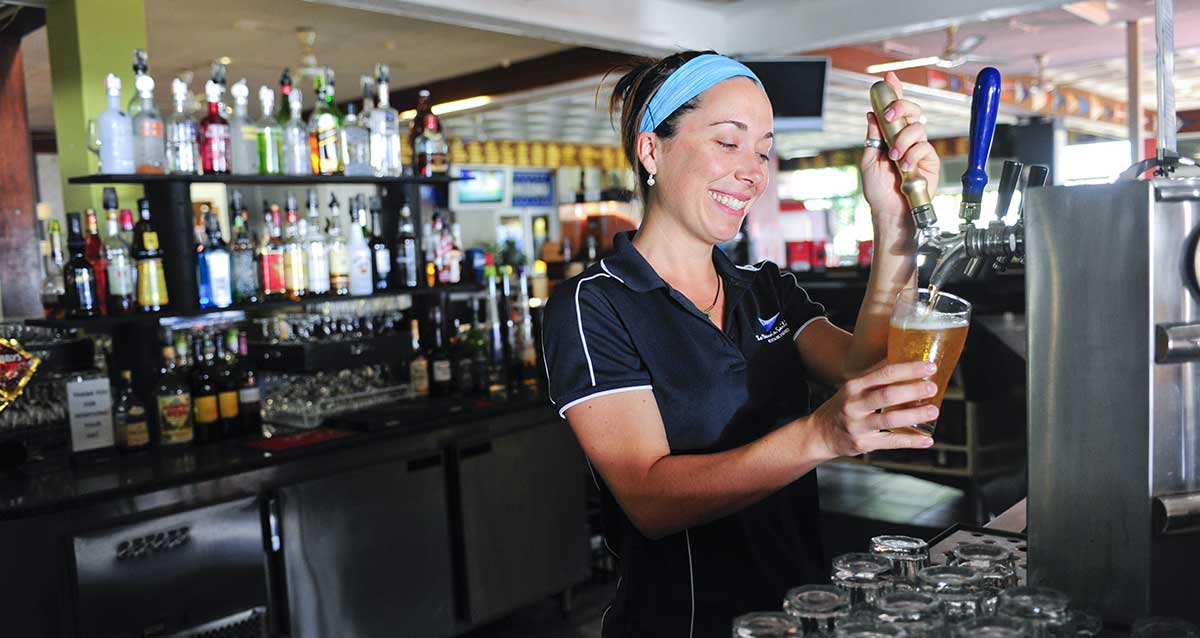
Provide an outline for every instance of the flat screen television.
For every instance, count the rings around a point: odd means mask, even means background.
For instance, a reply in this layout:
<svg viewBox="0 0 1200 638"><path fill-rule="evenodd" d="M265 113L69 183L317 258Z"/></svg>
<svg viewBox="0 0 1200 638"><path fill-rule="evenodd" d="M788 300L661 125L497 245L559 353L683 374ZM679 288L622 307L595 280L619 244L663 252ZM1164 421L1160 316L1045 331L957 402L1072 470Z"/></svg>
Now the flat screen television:
<svg viewBox="0 0 1200 638"><path fill-rule="evenodd" d="M739 60L758 76L772 104L774 112L775 131L818 131L822 129L824 105L829 73L830 61L828 57L784 57L780 58L751 58Z"/></svg>

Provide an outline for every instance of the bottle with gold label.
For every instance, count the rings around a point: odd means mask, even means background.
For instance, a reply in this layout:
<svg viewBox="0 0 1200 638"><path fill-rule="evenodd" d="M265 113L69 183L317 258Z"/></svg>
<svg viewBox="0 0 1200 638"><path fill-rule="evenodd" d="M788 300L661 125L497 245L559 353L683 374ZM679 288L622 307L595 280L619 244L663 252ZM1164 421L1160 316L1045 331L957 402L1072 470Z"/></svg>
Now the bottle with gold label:
<svg viewBox="0 0 1200 638"><path fill-rule="evenodd" d="M430 390L429 360L421 346L420 339L420 325L418 320L414 319L410 324L412 352L409 364L409 372L410 384L413 396L420 398L429 396Z"/></svg>
<svg viewBox="0 0 1200 638"><path fill-rule="evenodd" d="M336 196L331 195L326 234L328 238L328 258L330 281L330 291L335 295L342 296L350 294L350 263L349 248L341 230L340 209Z"/></svg>
<svg viewBox="0 0 1200 638"><path fill-rule="evenodd" d="M131 370L122 370L118 384L118 396L115 406L114 425L116 446L123 451L131 451L148 448L150 444L150 434L147 420L148 416L144 405L137 395L132 386Z"/></svg>
<svg viewBox="0 0 1200 638"><path fill-rule="evenodd" d="M154 312L163 310L168 306L169 301L163 266L163 254L159 246L157 231L151 220L149 200L142 197L139 201L139 220L135 228L134 252L136 261L137 281L136 305L140 312Z"/></svg>
<svg viewBox="0 0 1200 638"><path fill-rule="evenodd" d="M237 349L237 330L232 330L227 333L218 333L213 337L216 350L216 379L219 415L221 422L222 438L231 438L239 434L240 427L238 375L234 355Z"/></svg>
<svg viewBox="0 0 1200 638"><path fill-rule="evenodd" d="M218 376L215 364L215 351L210 340L205 336L196 338L192 345L196 355L196 362L193 367L191 389L196 443L210 443L220 441L222 433L217 385Z"/></svg>
<svg viewBox="0 0 1200 638"><path fill-rule="evenodd" d="M284 280L287 298L294 301L300 300L308 294L307 286L308 280L306 258L303 241L298 230L298 223L297 202L295 196L289 191L286 197L286 219L285 236L283 244L284 266Z"/></svg>
<svg viewBox="0 0 1200 638"><path fill-rule="evenodd" d="M167 446L190 443L194 436L191 395L188 387L178 369L175 348L168 344L162 350L163 362L155 392L156 418L160 445Z"/></svg>

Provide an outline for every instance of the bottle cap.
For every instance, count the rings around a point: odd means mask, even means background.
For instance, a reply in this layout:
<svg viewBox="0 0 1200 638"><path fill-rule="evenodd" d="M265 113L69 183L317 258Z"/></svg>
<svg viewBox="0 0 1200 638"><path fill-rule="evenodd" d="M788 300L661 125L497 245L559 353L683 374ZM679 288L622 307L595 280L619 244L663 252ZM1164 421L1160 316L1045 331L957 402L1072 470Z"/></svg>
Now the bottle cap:
<svg viewBox="0 0 1200 638"><path fill-rule="evenodd" d="M373 98L375 93L375 80L369 75L364 74L360 78L360 82L363 92L363 99Z"/></svg>
<svg viewBox="0 0 1200 638"><path fill-rule="evenodd" d="M137 92L143 97L149 97L152 93L155 87L155 81L151 76L143 74L136 77L134 85Z"/></svg>
<svg viewBox="0 0 1200 638"><path fill-rule="evenodd" d="M370 196L370 209L373 213L376 212L380 212L382 209L382 198L379 196Z"/></svg>
<svg viewBox="0 0 1200 638"><path fill-rule="evenodd" d="M388 64L379 63L375 68L376 80L381 83L386 83L390 82L390 72Z"/></svg>
<svg viewBox="0 0 1200 638"><path fill-rule="evenodd" d="M244 208L243 201L243 197L241 191L236 189L232 191L230 206L231 212L238 213Z"/></svg>
<svg viewBox="0 0 1200 638"><path fill-rule="evenodd" d="M111 96L119 96L121 89L121 79L114 74L110 73L106 74L105 85L107 94Z"/></svg>
<svg viewBox="0 0 1200 638"><path fill-rule="evenodd" d="M318 197L317 192L313 189L307 189L307 196L308 208L315 211L319 208Z"/></svg>
<svg viewBox="0 0 1200 638"><path fill-rule="evenodd" d="M288 95L289 104L291 105L291 110L299 118L299 113L302 108L303 102L302 91L298 88L292 88Z"/></svg>
<svg viewBox="0 0 1200 638"><path fill-rule="evenodd" d="M174 78L172 82L172 95L176 101L182 101L186 100L188 93L188 84L179 78Z"/></svg>
<svg viewBox="0 0 1200 638"><path fill-rule="evenodd" d="M234 99L236 104L241 105L248 104L249 90L245 79L243 78L233 85L230 89L230 93Z"/></svg>
<svg viewBox="0 0 1200 638"><path fill-rule="evenodd" d="M219 224L216 215L209 209L204 212L205 226L206 231L211 234L220 232Z"/></svg>
<svg viewBox="0 0 1200 638"><path fill-rule="evenodd" d="M280 84L282 89L285 94L288 93L292 84L292 79L290 73L290 68L285 67L281 73Z"/></svg>
<svg viewBox="0 0 1200 638"><path fill-rule="evenodd" d="M209 102L218 102L223 92L221 85L211 80L206 82L205 89L206 97Z"/></svg>
<svg viewBox="0 0 1200 638"><path fill-rule="evenodd" d="M139 48L134 48L132 56L132 68L136 75L146 73L148 70L148 56L146 50Z"/></svg>
<svg viewBox="0 0 1200 638"><path fill-rule="evenodd" d="M127 209L121 209L119 213L119 221L122 226L133 226L133 215L131 210L126 208Z"/></svg>
<svg viewBox="0 0 1200 638"><path fill-rule="evenodd" d="M68 241L75 241L77 238L82 239L82 227L81 214L78 212L66 212L66 217L68 232Z"/></svg>
<svg viewBox="0 0 1200 638"><path fill-rule="evenodd" d="M291 191L286 191L286 209L290 212L297 210L297 200L295 196Z"/></svg>
<svg viewBox="0 0 1200 638"><path fill-rule="evenodd" d="M102 194L103 208L106 210L118 209L118 200L115 188L111 187L105 187Z"/></svg>
<svg viewBox="0 0 1200 638"><path fill-rule="evenodd" d="M140 198L138 201L138 205L139 211L143 218L148 217L150 212L150 204L148 198Z"/></svg>
<svg viewBox="0 0 1200 638"><path fill-rule="evenodd" d="M269 86L264 85L259 88L259 99L265 116L270 114L270 112L273 108L275 97L275 93Z"/></svg>

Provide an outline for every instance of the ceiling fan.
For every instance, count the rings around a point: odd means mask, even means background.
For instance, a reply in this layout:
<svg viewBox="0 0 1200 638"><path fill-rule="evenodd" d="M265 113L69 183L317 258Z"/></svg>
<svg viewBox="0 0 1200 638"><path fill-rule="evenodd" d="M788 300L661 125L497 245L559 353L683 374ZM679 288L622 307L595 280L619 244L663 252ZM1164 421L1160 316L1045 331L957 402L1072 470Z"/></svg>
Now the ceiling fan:
<svg viewBox="0 0 1200 638"><path fill-rule="evenodd" d="M979 47L985 40L984 36L976 34L968 35L958 42L958 28L955 24L946 28L946 44L944 50L939 55L914 58L868 66L866 72L872 74L928 66L935 66L941 68L954 68L968 62L993 62L993 58L972 55L972 51Z"/></svg>
<svg viewBox="0 0 1200 638"><path fill-rule="evenodd" d="M299 64L293 69L296 79L309 79L303 84L297 81L297 85L307 88L312 88L311 79L325 74L330 69L318 63L314 47L317 36L316 30L310 27L298 27L294 32L300 46L300 53Z"/></svg>

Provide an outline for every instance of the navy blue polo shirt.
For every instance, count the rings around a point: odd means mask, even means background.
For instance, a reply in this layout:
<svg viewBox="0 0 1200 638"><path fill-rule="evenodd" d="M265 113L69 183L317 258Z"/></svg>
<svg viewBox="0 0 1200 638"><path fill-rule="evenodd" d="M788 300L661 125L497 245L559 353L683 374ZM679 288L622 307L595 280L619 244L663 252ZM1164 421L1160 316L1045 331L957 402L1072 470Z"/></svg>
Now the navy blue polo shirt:
<svg viewBox="0 0 1200 638"><path fill-rule="evenodd" d="M556 288L545 309L543 342L551 400L562 415L572 406L598 396L640 389L651 389L661 414L672 455L721 452L757 440L786 422L809 413L809 389L794 338L811 323L825 318L824 307L812 301L793 276L767 261L755 266L735 266L721 250L713 248L713 262L725 285L725 327L719 330L690 300L669 286L631 244L632 232L616 235L613 253ZM621 564L614 604L604 613L603 638L651 637L728 637L732 618L748 611L779 610L788 587L828 581L820 542L819 505L815 473L811 473L742 511L658 540L645 538L602 485L606 542Z"/></svg>

